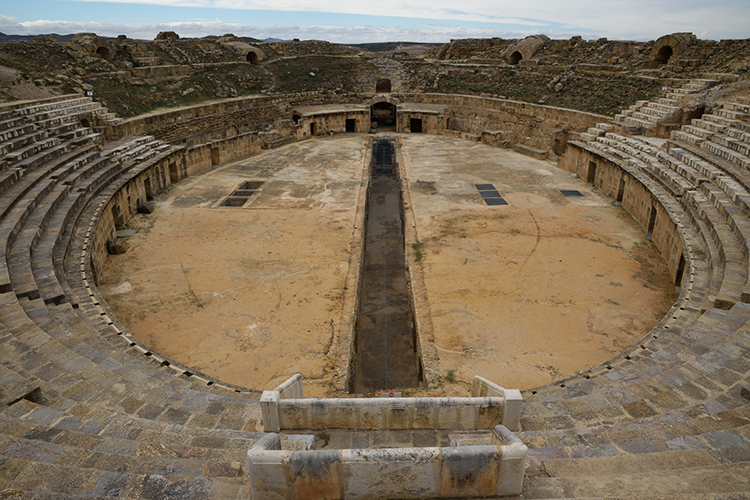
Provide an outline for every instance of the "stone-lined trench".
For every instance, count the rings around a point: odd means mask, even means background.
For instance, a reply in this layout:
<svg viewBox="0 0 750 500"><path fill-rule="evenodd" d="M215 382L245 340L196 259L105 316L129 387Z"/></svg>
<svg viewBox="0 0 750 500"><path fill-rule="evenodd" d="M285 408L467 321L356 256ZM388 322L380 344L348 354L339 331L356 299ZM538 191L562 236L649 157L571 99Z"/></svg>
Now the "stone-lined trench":
<svg viewBox="0 0 750 500"><path fill-rule="evenodd" d="M370 165L370 179L367 192L365 234L365 242L358 301L359 305L355 335L355 350L352 361L351 391L356 393L399 388L416 387L422 379L406 271L403 206L398 166L395 157L394 141L386 139L373 140L372 161Z"/></svg>

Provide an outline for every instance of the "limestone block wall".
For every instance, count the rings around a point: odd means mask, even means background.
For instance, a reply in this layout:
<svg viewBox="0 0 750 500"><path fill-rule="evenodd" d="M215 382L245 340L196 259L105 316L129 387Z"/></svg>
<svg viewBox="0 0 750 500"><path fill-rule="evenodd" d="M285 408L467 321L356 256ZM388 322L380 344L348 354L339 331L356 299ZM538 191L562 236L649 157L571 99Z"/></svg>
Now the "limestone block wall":
<svg viewBox="0 0 750 500"><path fill-rule="evenodd" d="M116 231L129 221L136 213L139 205L155 195L171 186L170 171L170 165L179 165L184 164L184 153L181 149L141 169L119 188L105 206L102 211L93 236L90 263L95 280L100 276L108 254L108 243L116 238Z"/></svg>
<svg viewBox="0 0 750 500"><path fill-rule="evenodd" d="M422 133L433 134L437 135L442 134L446 127L445 116L439 113L432 113L413 111L397 111L397 131L406 133L410 132L414 132L411 128L411 119L418 119L422 121Z"/></svg>
<svg viewBox="0 0 750 500"><path fill-rule="evenodd" d="M186 174L189 176L203 171L217 165L229 162L255 154L261 151L262 142L258 136L258 132L249 132L235 137L202 144L187 148L185 155Z"/></svg>
<svg viewBox="0 0 750 500"><path fill-rule="evenodd" d="M247 462L253 498L278 498L283 499L304 498L308 500L327 499L366 499L399 498L410 499L491 497L521 494L526 463L527 447L504 426L496 426L493 430L492 444L454 447L318 450L292 451L282 450L279 436L274 433L265 434L247 453Z"/></svg>
<svg viewBox="0 0 750 500"><path fill-rule="evenodd" d="M344 95L339 96L322 94L316 91L276 96L255 96L226 99L216 102L134 117L109 126L106 133L108 139L115 140L130 136L145 135L152 135L158 139L168 141L176 141L198 133L219 130L231 125L241 125L245 123L262 120L272 123L276 119L292 119L291 105L314 104L337 102L349 102L351 98Z"/></svg>
<svg viewBox="0 0 750 500"><path fill-rule="evenodd" d="M303 117L298 121L296 129L296 140L302 140L307 139L313 136L312 131L311 124L314 125L315 135L325 135L331 132L338 134L346 132L346 120L349 119L355 120L355 124L354 133L367 133L369 130L369 110L363 111L354 111L331 113L322 113Z"/></svg>
<svg viewBox="0 0 750 500"><path fill-rule="evenodd" d="M510 146L517 143L536 149L547 151L551 159L562 155L566 141L602 121L610 121L606 116L572 110L503 99L488 98L462 95L425 93L398 95L402 102L413 102L437 104L449 106L452 112L447 128L479 136L485 131L502 132L502 139L510 141Z"/></svg>
<svg viewBox="0 0 750 500"><path fill-rule="evenodd" d="M559 167L574 173L585 180L592 180L594 185L608 195L622 202L622 207L647 231L651 228L652 240L664 259L673 278L676 277L684 251L677 225L659 199L636 178L612 162L581 147L573 141L559 163ZM595 171L593 179L589 179L592 167ZM653 209L655 213L652 228L651 219Z"/></svg>

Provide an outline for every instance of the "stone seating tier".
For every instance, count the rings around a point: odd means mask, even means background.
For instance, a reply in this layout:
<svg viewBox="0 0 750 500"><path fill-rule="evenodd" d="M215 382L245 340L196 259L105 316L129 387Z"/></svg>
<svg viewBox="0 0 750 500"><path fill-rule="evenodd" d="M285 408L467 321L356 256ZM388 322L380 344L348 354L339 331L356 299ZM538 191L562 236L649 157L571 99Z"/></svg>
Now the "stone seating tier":
<svg viewBox="0 0 750 500"><path fill-rule="evenodd" d="M2 402L11 405L0 408L0 456L6 472L0 478L0 487L30 498L102 497L107 498L248 498L245 453L255 443L260 412L256 394L236 393L236 389L206 380L150 351L129 336L104 306L85 261L94 226L107 200L131 179L176 151L148 137L95 152L96 145L78 146L74 140L92 135L71 122L58 131L56 155L39 151L6 167L0 200L0 236L5 250L0 272L0 373ZM683 143L675 133L666 152L636 139L611 136L612 124L603 124L588 132L591 142L577 145L616 162L659 199L680 231L688 262L680 297L668 316L647 337L608 363L567 380L523 393L520 439L530 448L526 498L558 498L564 493L601 493L590 483L593 475L616 477L630 485L639 474L668 485L667 475L690 465L699 482L692 491L706 496L722 476L727 493L741 493L750 455L750 408L739 392L750 380L748 321L750 308L742 302L747 280L747 220L750 180L743 166L704 147L703 142ZM0 131L25 126L12 117L61 119L84 102L40 106L33 112L0 111ZM707 141L742 157L747 140L739 126L703 120L723 128L721 143ZM720 115L732 121L748 113L747 103L723 108L733 116ZM669 99L659 99L655 104L671 107ZM549 474L537 474L542 460Z"/></svg>

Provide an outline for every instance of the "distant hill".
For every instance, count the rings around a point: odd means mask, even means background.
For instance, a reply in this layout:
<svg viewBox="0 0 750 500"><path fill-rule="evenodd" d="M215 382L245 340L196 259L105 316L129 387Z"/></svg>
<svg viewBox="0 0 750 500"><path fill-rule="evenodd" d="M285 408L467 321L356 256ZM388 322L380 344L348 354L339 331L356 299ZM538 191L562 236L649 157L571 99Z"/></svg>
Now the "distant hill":
<svg viewBox="0 0 750 500"><path fill-rule="evenodd" d="M371 52L386 52L401 51L409 53L413 55L419 54L431 48L443 45L442 43L401 42L376 42L372 43L350 44L342 44L355 50Z"/></svg>
<svg viewBox="0 0 750 500"><path fill-rule="evenodd" d="M5 34L0 32L0 43L26 41L30 42L37 38L48 38L51 34L29 35L12 35ZM71 39L76 35L74 34L69 34L65 35L53 34L57 38L60 43L65 43Z"/></svg>
<svg viewBox="0 0 750 500"><path fill-rule="evenodd" d="M0 43L25 41L30 42L38 38L47 39L51 34L27 35L21 35L5 34L0 32ZM275 38L260 39L249 37L237 37L248 43L279 42L285 42L286 40ZM68 34L64 35L54 34L60 43L66 43L76 35L74 34ZM215 39L219 37L216 35L204 36L206 37L194 38L186 37L181 39L186 40L209 39ZM112 40L116 37L103 37Z"/></svg>

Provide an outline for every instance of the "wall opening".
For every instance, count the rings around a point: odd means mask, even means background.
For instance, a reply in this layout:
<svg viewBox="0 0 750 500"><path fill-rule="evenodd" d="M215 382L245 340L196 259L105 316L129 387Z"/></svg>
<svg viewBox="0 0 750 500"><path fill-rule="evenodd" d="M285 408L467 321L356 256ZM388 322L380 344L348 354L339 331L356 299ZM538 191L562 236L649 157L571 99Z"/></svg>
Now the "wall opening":
<svg viewBox="0 0 750 500"><path fill-rule="evenodd" d="M618 189L616 197L616 201L618 202L622 202L624 196L625 184L625 179L621 178L619 181Z"/></svg>
<svg viewBox="0 0 750 500"><path fill-rule="evenodd" d="M310 135L313 136L315 135L316 131L316 125L313 121L313 123L310 123Z"/></svg>
<svg viewBox="0 0 750 500"><path fill-rule="evenodd" d="M377 123L378 128L395 128L396 124L396 106L387 102L380 102L373 105L371 108L372 121Z"/></svg>
<svg viewBox="0 0 750 500"><path fill-rule="evenodd" d="M119 204L114 204L111 209L115 227L118 230L124 228L124 219L121 212Z"/></svg>
<svg viewBox="0 0 750 500"><path fill-rule="evenodd" d="M149 178L145 178L144 181L144 188L147 202L148 201L152 201L154 197L151 185L151 182Z"/></svg>
<svg viewBox="0 0 750 500"><path fill-rule="evenodd" d="M514 51L511 55L509 60L510 64L514 65L518 65L523 58L523 55L518 51Z"/></svg>
<svg viewBox="0 0 750 500"><path fill-rule="evenodd" d="M292 117L295 124L299 124L298 123L301 117L301 115L294 113Z"/></svg>
<svg viewBox="0 0 750 500"><path fill-rule="evenodd" d="M81 126L85 128L90 128L91 126L89 120L85 118L81 119Z"/></svg>
<svg viewBox="0 0 750 500"><path fill-rule="evenodd" d="M219 165L220 163L220 151L218 147L215 147L211 149L211 161L212 165Z"/></svg>
<svg viewBox="0 0 750 500"><path fill-rule="evenodd" d="M349 133L355 133L356 131L356 119L346 119L345 122L346 132Z"/></svg>
<svg viewBox="0 0 750 500"><path fill-rule="evenodd" d="M391 83L390 79L379 79L376 84L376 93L390 93L391 91Z"/></svg>
<svg viewBox="0 0 750 500"><path fill-rule="evenodd" d="M414 118L410 118L410 127L411 133L422 133L422 119Z"/></svg>
<svg viewBox="0 0 750 500"><path fill-rule="evenodd" d="M255 52L251 51L247 53L246 57L246 61L251 63L252 64L258 64L258 56Z"/></svg>
<svg viewBox="0 0 750 500"><path fill-rule="evenodd" d="M177 166L178 165L174 162L169 164L170 180L173 184L179 181L179 174Z"/></svg>
<svg viewBox="0 0 750 500"><path fill-rule="evenodd" d="M100 58L105 60L109 62L111 61L111 57L109 49L106 47L97 47L96 52Z"/></svg>
<svg viewBox="0 0 750 500"><path fill-rule="evenodd" d="M652 237L653 231L655 226L656 216L656 207L652 204L649 214L649 220L647 229L647 233L649 237Z"/></svg>
<svg viewBox="0 0 750 500"><path fill-rule="evenodd" d="M675 277L675 286L679 288L681 286L685 268L686 263L684 255L685 254L681 254L677 270Z"/></svg>
<svg viewBox="0 0 750 500"><path fill-rule="evenodd" d="M673 49L670 45L666 45L659 50L655 58L656 63L659 65L664 65L669 61L673 54Z"/></svg>
<svg viewBox="0 0 750 500"><path fill-rule="evenodd" d="M590 160L586 179L587 184L588 183L593 184L595 179L596 173L596 168L597 166L595 162L591 161Z"/></svg>

